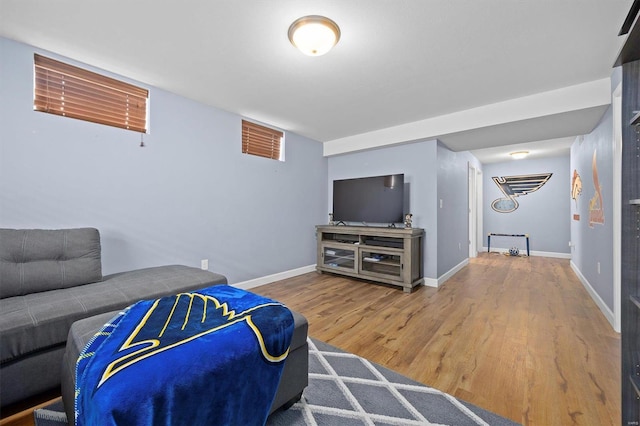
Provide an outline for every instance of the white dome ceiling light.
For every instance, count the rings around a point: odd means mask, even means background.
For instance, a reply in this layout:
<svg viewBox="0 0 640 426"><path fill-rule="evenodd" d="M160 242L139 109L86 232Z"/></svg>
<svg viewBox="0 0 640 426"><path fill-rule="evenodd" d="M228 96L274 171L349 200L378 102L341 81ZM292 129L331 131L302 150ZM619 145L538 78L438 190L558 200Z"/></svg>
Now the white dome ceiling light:
<svg viewBox="0 0 640 426"><path fill-rule="evenodd" d="M311 56L321 56L328 52L340 39L340 30L337 24L330 19L322 16L314 15L302 17L293 22L289 28L288 33L288 37L292 44L305 54Z"/></svg>

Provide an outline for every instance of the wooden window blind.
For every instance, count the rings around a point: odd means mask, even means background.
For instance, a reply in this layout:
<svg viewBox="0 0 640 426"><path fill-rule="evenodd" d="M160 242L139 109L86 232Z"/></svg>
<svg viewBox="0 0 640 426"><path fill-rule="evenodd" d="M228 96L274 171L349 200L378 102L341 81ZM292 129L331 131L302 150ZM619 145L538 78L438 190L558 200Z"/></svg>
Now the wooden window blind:
<svg viewBox="0 0 640 426"><path fill-rule="evenodd" d="M253 123L248 121L242 120L242 152L267 158L279 160L281 156L282 141L284 133L280 131Z"/></svg>
<svg viewBox="0 0 640 426"><path fill-rule="evenodd" d="M147 133L147 119L148 90L108 77L52 59L35 54L34 59L35 76L34 91L34 110L83 120L140 132Z"/></svg>

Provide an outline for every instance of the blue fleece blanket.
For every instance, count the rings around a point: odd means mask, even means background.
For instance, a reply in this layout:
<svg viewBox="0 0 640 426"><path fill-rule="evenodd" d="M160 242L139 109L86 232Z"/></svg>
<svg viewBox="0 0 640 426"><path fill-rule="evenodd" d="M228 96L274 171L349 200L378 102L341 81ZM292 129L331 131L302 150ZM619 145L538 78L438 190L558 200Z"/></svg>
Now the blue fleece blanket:
<svg viewBox="0 0 640 426"><path fill-rule="evenodd" d="M294 327L292 313L282 304L234 287L220 285L197 291L134 304L110 321L87 345L78 359L76 371L76 424L80 426L97 425L260 425L265 423L278 386L284 361L288 353Z"/></svg>

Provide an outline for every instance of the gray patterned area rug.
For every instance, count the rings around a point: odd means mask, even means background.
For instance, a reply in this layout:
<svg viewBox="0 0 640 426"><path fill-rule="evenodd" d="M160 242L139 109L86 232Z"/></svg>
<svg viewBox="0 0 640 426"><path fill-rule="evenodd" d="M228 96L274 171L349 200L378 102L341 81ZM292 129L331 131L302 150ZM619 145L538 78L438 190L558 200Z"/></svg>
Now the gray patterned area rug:
<svg viewBox="0 0 640 426"><path fill-rule="evenodd" d="M475 426L479 425L500 426L512 426L516 423L417 382L358 356L346 352L314 339L309 339L309 385L303 393L302 399L287 410L280 410L273 413L267 421L267 426L345 426L360 425L383 426L392 425L401 426L422 425ZM36 426L60 426L67 423L61 404L38 409L34 413Z"/></svg>

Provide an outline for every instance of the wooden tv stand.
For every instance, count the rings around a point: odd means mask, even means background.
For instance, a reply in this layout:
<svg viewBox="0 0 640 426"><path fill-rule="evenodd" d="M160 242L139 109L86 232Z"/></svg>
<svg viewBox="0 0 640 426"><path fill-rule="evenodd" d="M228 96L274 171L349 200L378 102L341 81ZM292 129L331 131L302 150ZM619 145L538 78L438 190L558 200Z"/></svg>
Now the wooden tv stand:
<svg viewBox="0 0 640 426"><path fill-rule="evenodd" d="M329 272L379 282L395 285L403 288L404 292L410 293L414 287L423 283L423 271L422 240L424 236L424 230L419 228L392 228L357 226L345 226L317 225L317 264L316 268L318 272Z"/></svg>

